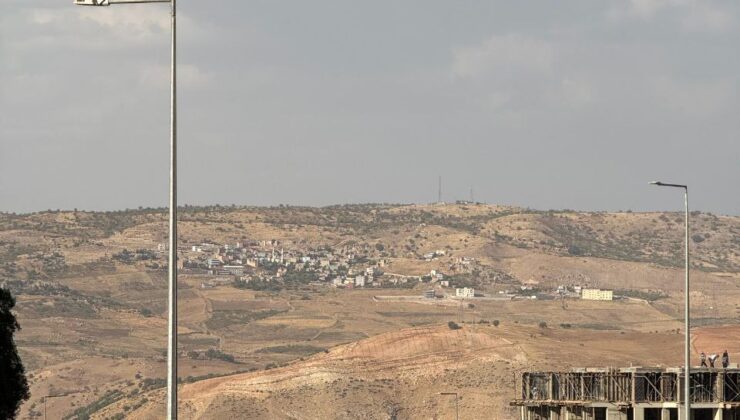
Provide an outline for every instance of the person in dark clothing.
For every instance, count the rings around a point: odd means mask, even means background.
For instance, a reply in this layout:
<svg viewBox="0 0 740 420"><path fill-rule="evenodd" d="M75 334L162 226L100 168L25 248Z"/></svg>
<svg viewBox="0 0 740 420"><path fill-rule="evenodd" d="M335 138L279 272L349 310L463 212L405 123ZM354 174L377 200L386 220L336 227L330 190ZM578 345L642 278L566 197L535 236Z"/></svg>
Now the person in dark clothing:
<svg viewBox="0 0 740 420"><path fill-rule="evenodd" d="M727 350L725 350L722 355L722 357L721 359L723 368L727 368L729 364L729 356Z"/></svg>
<svg viewBox="0 0 740 420"><path fill-rule="evenodd" d="M706 354L703 352L702 351L700 355L701 367L707 367L706 358Z"/></svg>

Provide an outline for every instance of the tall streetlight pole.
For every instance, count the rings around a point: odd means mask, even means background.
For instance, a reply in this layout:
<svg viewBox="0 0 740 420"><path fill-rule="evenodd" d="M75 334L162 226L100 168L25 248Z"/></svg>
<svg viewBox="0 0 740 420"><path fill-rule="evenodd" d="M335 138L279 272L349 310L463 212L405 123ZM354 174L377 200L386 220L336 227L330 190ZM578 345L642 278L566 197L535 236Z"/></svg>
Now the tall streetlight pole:
<svg viewBox="0 0 740 420"><path fill-rule="evenodd" d="M169 234L168 281L169 285L168 296L168 307L169 311L168 324L168 361L167 394L167 418L171 420L177 419L177 319L177 149L176 145L177 140L176 59L176 0L74 0L75 5L96 6L107 6L117 4L170 3L171 7L171 102L170 129L170 166L169 189Z"/></svg>
<svg viewBox="0 0 740 420"><path fill-rule="evenodd" d="M691 420L691 415L690 384L691 380L690 373L690 310L689 265L689 217L688 194L688 189L687 185L665 183L658 181L653 181L649 184L665 187L681 188L684 190L685 206L685 285L684 289L685 297L685 337L684 356L685 370L684 393L684 420Z"/></svg>
<svg viewBox="0 0 740 420"><path fill-rule="evenodd" d="M454 392L441 392L440 395L450 396L454 395L455 397L456 416L456 420L459 420L459 414L458 397L458 393Z"/></svg>
<svg viewBox="0 0 740 420"><path fill-rule="evenodd" d="M177 335L177 214L177 117L176 76L176 0L171 0L171 110L170 143L170 172L169 195L169 234L168 279L169 288L168 293L169 310L168 327L168 384L167 419L176 420L178 412L177 383L178 376L177 371L177 346L178 342Z"/></svg>
<svg viewBox="0 0 740 420"><path fill-rule="evenodd" d="M48 419L47 418L47 399L52 398L63 397L66 395L45 395L43 398L44 410L44 414L43 416L44 420Z"/></svg>

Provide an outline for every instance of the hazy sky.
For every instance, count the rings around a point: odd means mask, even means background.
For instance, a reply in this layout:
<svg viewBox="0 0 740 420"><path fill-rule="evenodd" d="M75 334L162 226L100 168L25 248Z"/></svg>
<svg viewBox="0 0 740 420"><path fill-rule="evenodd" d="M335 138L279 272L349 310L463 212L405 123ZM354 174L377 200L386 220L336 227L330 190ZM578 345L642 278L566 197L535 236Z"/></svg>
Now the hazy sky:
<svg viewBox="0 0 740 420"><path fill-rule="evenodd" d="M366 202L428 202L436 200L438 175L442 175L444 200L467 199L471 185L477 200L538 208L681 210L681 191L647 186L652 179L691 184L694 209L740 215L740 3L735 0L528 1L390 0L357 1L179 0L180 204L324 204ZM49 209L116 209L167 205L169 109L169 5L120 5L107 8L75 7L70 0L0 0L0 210L22 212Z"/></svg>

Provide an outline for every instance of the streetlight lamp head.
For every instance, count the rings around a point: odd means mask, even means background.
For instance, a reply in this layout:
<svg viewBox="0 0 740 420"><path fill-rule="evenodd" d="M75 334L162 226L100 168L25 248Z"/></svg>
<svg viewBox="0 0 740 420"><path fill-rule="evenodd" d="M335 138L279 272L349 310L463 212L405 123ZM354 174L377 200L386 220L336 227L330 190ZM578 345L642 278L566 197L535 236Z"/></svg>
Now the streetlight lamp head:
<svg viewBox="0 0 740 420"><path fill-rule="evenodd" d="M87 6L108 6L110 5L109 0L74 0L74 4L76 5Z"/></svg>
<svg viewBox="0 0 740 420"><path fill-rule="evenodd" d="M662 182L658 181L652 181L650 182L649 183L649 184L654 185L658 185L658 186L662 185Z"/></svg>

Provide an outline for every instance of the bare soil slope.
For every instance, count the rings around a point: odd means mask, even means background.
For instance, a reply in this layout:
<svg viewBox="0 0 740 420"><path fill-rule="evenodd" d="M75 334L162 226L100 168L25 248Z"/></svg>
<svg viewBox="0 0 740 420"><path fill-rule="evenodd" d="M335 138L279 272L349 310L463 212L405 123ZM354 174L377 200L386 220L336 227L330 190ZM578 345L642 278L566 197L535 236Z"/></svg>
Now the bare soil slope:
<svg viewBox="0 0 740 420"><path fill-rule="evenodd" d="M515 375L525 369L568 369L574 365L585 366L672 365L680 359L681 338L677 334L626 333L540 328L507 324L496 327L489 325L467 325L455 331L444 325L413 328L384 334L335 348L306 360L268 371L236 375L185 385L181 391L181 416L187 419L228 418L320 419L329 418L352 418L387 419L393 411L401 418L448 418L454 406L439 392L454 391L461 394L461 418L481 418L479 413L486 412L486 418L508 419L514 416L507 402L513 398ZM163 411L161 392L146 396L150 402L127 414L130 418L141 419L161 418ZM99 413L98 418L109 416L136 402L125 400Z"/></svg>

